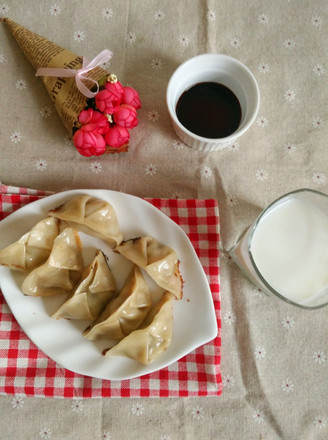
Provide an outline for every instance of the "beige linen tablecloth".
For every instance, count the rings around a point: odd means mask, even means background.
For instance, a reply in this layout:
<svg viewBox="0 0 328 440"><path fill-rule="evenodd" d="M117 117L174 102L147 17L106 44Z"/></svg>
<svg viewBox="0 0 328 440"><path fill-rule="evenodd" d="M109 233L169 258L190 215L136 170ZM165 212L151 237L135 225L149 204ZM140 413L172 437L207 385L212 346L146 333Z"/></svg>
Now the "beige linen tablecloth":
<svg viewBox="0 0 328 440"><path fill-rule="evenodd" d="M131 85L139 91L142 107L139 112L139 124L132 132L129 152L124 154L86 158L79 155L71 143L42 83L26 59L4 23L0 23L0 179L3 184L53 191L81 188L100 188L121 191L142 197L198 199L216 199L219 205L221 234L222 395L217 397L86 399L32 398L8 395L0 397L1 439L127 439L163 440L218 439L328 439L327 367L328 363L327 310L303 311L267 297L249 283L231 261L228 252L242 232L271 201L291 190L306 187L328 193L328 157L327 153L328 101L327 73L328 5L325 0L214 0L124 1L4 0L0 5L0 14L76 53L91 59L106 47L115 53L108 67L126 85ZM252 70L259 84L261 95L260 112L251 129L236 142L221 151L201 154L185 146L177 138L171 126L165 100L166 87L170 76L180 63L195 55L206 52L227 54L241 60Z"/></svg>

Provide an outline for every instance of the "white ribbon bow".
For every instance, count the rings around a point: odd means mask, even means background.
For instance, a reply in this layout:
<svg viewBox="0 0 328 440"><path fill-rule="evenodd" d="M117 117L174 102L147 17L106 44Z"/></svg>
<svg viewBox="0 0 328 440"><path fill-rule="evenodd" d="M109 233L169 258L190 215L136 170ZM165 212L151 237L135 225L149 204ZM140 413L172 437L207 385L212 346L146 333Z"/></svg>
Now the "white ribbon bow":
<svg viewBox="0 0 328 440"><path fill-rule="evenodd" d="M96 67L101 65L105 63L112 57L113 53L107 49L106 49L101 52L90 62L87 59L83 58L82 66L80 69L58 68L38 68L35 76L47 76L70 77L75 77L76 84L80 92L88 98L93 98L99 91L99 86L98 82L93 79L87 77L85 74ZM89 91L91 90L83 84L83 80L87 80L92 82L96 86L97 90L96 92Z"/></svg>

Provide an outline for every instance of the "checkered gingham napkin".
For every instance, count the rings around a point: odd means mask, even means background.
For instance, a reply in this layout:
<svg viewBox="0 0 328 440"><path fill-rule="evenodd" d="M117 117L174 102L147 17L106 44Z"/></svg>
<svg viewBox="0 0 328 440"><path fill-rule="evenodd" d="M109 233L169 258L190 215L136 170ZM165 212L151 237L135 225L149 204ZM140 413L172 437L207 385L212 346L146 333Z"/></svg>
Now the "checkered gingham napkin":
<svg viewBox="0 0 328 440"><path fill-rule="evenodd" d="M86 397L171 397L217 395L221 394L222 384L220 371L221 347L220 295L219 274L219 219L217 201L210 200L145 199L176 222L188 235L199 257L208 279L213 296L219 332L215 339L187 355L174 364L159 371L134 379L118 381L103 380L80 375L65 369L49 358L26 336L15 319L0 293L0 394L9 395L13 394L46 397ZM29 203L52 194L48 192L0 185L0 220L12 212Z"/></svg>

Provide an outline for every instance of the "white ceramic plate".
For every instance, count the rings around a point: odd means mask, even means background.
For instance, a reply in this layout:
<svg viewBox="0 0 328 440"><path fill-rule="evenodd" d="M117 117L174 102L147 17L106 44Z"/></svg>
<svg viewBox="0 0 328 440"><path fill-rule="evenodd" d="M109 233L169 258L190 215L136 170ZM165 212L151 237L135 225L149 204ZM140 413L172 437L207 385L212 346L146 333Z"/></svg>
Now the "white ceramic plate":
<svg viewBox="0 0 328 440"><path fill-rule="evenodd" d="M110 345L107 340L89 341L81 335L91 321L54 320L50 317L65 300L66 296L59 295L51 297L30 297L22 294L20 287L25 275L19 272L11 271L4 267L0 267L0 285L6 301L19 324L31 340L46 354L63 367L77 373L102 379L121 380L140 376L163 368L176 361L193 350L215 338L217 334L217 325L211 292L205 274L193 247L183 230L162 212L149 203L134 196L107 190L74 190L56 194L29 204L15 212L0 222L0 249L15 241L32 227L39 220L46 217L48 210L57 207L75 195L83 193L105 200L112 204L117 214L119 224L125 240L131 238L144 235L150 235L176 250L180 263L180 269L184 280L183 299L174 301L174 324L173 339L169 348L149 366L144 366L128 358L112 356L108 357L101 356L102 350ZM82 241L84 263L89 264L98 248L102 249L109 259L109 263L119 290L122 286L132 266L129 262L120 255L115 253L102 241L79 232ZM155 303L163 292L146 275Z"/></svg>

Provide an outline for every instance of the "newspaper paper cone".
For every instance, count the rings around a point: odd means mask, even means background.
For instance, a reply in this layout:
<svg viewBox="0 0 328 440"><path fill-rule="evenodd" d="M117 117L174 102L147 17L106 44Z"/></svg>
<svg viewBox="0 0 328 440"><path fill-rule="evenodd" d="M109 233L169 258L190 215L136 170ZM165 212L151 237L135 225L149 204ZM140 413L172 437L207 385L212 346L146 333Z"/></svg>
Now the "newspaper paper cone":
<svg viewBox="0 0 328 440"><path fill-rule="evenodd" d="M80 69L82 66L83 58L58 45L18 24L10 19L4 18L3 20L6 24L28 60L36 70L39 68L55 68ZM87 106L87 98L82 94L78 88L74 77L44 76L40 76L61 119L71 136L78 123L78 117L80 113ZM98 82L110 75L109 72L98 66L89 71L84 75L93 80ZM121 148L115 149L107 148L106 153L119 152L127 151L128 145L124 144ZM84 83L89 90L94 86L94 82L85 80Z"/></svg>

